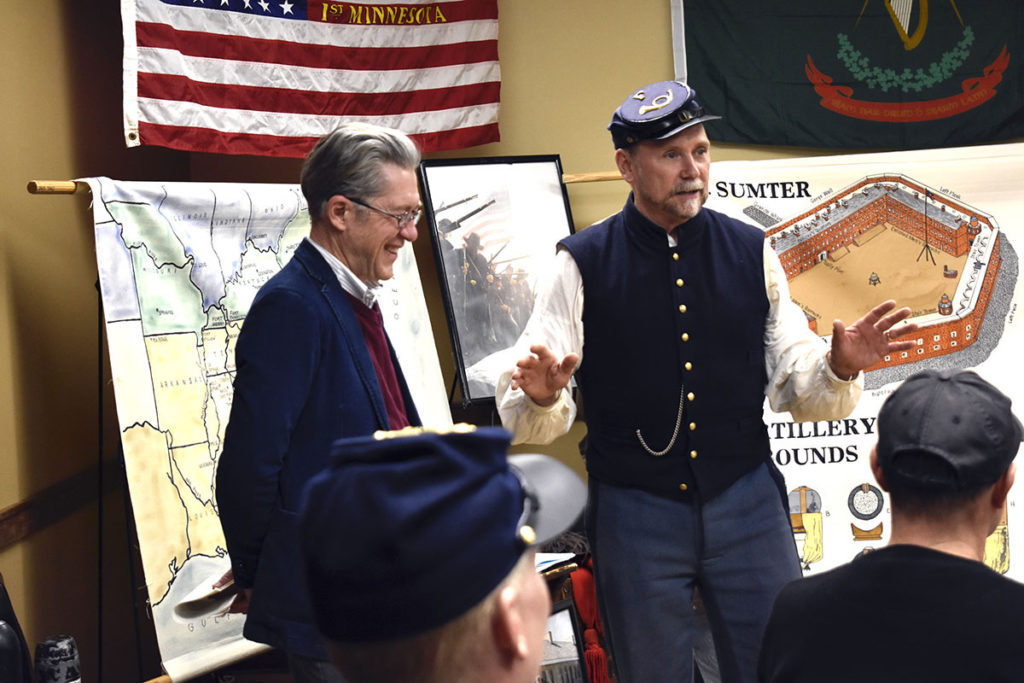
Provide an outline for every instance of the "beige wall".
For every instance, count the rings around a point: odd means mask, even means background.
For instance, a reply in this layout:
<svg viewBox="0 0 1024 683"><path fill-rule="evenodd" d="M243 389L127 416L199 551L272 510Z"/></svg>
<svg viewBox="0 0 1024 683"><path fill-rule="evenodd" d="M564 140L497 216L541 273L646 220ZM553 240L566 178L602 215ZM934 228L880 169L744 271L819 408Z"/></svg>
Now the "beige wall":
<svg viewBox="0 0 1024 683"><path fill-rule="evenodd" d="M121 132L120 85L120 20L114 2L46 1L25 3L0 25L0 153L0 339L0 511L8 510L72 476L96 467L101 431L103 459L116 464L118 435L107 368L101 393L97 385L97 278L87 196L33 196L25 191L27 180L106 175L119 179L295 182L299 161L188 154L160 149L125 149ZM604 129L615 106L637 85L672 77L669 0L559 0L500 0L500 51L502 74L502 142L446 155L469 156L559 153L566 173L614 170L610 140ZM0 553L0 566L31 645L46 636L66 632L78 639L85 681L147 680L160 674L148 622L142 621L141 655L137 655L131 603L143 581L130 577L122 480L118 474L105 483L102 535L95 500ZM569 192L575 221L580 228L621 208L627 187L616 181L571 186ZM429 241L424 234L417 248L445 376L454 372ZM580 468L576 445L583 430L580 426L545 450ZM756 150L733 146L716 152L716 158L754 158L811 152L807 150ZM106 416L98 429L101 396ZM103 649L98 650L101 606Z"/></svg>

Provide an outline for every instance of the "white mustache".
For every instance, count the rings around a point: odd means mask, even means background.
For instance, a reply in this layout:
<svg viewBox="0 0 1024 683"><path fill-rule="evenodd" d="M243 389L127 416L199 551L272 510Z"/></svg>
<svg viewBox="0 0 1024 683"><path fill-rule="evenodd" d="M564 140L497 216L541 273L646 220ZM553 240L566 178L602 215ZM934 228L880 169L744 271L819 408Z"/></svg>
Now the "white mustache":
<svg viewBox="0 0 1024 683"><path fill-rule="evenodd" d="M673 189L673 193L676 194L686 193L695 191L700 192L704 192L704 187L703 182L694 186L678 186Z"/></svg>

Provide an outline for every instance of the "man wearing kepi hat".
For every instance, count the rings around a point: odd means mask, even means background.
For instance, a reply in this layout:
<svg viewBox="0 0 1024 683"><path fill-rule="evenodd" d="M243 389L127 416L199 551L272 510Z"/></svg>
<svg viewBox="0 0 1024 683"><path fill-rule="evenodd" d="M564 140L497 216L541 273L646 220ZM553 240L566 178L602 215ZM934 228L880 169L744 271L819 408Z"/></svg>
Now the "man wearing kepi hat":
<svg viewBox="0 0 1024 683"><path fill-rule="evenodd" d="M1014 461L1024 433L1007 397L972 371L925 371L906 380L885 402L878 417L878 442L870 456L871 467L879 485L891 495L892 529L889 545L828 572L792 583L780 593L767 629L759 665L761 682L864 681L901 682L1021 681L1024 655L1016 622L1024 612L1024 585L1000 575L983 564L986 539L1001 522L1015 471ZM873 646L868 657L863 647L868 633Z"/></svg>
<svg viewBox="0 0 1024 683"><path fill-rule="evenodd" d="M584 484L568 466L541 454L507 455L511 434L500 428L461 427L444 433L412 429L335 442L332 465L309 483L300 517L300 539L316 621L336 665L348 683L415 681L419 683L532 683L537 679L550 607L548 588L535 569L535 548L567 530L580 515L587 495Z"/></svg>
<svg viewBox="0 0 1024 683"><path fill-rule="evenodd" d="M710 147L704 124L719 118L706 110L694 90L680 81L661 81L636 90L616 110L609 125L618 169L632 190L621 212L560 242L554 279L541 294L519 345L522 359L499 379L499 414L518 442L546 443L567 431L577 411L566 384L574 372L586 406L586 458L590 491L587 520L602 616L621 683L691 680L693 631L692 591L698 586L713 630L723 681L753 681L763 627L778 589L800 573L780 475L771 462L768 432L761 416L766 393L774 410L791 412L796 421L838 419L852 412L862 390L861 370L914 344L892 339L917 327L892 328L911 314L890 301L877 306L849 328L835 320L830 347L809 330L804 313L790 300L785 273L762 230L703 207L709 188Z"/></svg>

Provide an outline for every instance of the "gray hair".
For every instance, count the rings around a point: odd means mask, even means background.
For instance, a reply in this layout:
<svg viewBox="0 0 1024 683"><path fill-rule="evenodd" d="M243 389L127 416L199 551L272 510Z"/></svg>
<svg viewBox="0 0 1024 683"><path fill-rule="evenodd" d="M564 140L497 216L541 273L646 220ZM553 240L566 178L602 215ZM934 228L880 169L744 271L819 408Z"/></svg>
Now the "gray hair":
<svg viewBox="0 0 1024 683"><path fill-rule="evenodd" d="M328 199L337 194L361 200L378 196L384 192L382 166L387 163L414 171L420 162L420 153L411 139L400 131L368 123L354 122L343 124L317 142L306 158L300 176L301 188L314 221L323 217Z"/></svg>
<svg viewBox="0 0 1024 683"><path fill-rule="evenodd" d="M474 675L482 665L482 659L491 655L486 646L492 618L501 592L506 586L515 586L522 589L537 572L535 553L527 550L499 585L477 605L443 625L426 632L403 638L379 641L344 642L327 639L326 643L330 657L345 679L354 683L389 683L415 680L421 683L443 683L479 680ZM541 643L530 643L535 647Z"/></svg>

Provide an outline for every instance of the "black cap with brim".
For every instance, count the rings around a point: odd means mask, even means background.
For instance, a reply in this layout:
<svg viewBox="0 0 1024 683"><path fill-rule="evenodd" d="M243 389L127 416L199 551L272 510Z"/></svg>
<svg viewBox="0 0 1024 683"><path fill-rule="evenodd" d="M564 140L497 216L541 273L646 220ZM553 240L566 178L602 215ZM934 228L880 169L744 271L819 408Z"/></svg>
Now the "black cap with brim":
<svg viewBox="0 0 1024 683"><path fill-rule="evenodd" d="M877 454L878 462L888 483L923 490L951 492L975 490L993 483L1004 473L1016 456L1024 434L1024 428L1011 409L1011 400L994 386L972 371L954 370L926 370L910 377L887 398L879 413Z"/></svg>

